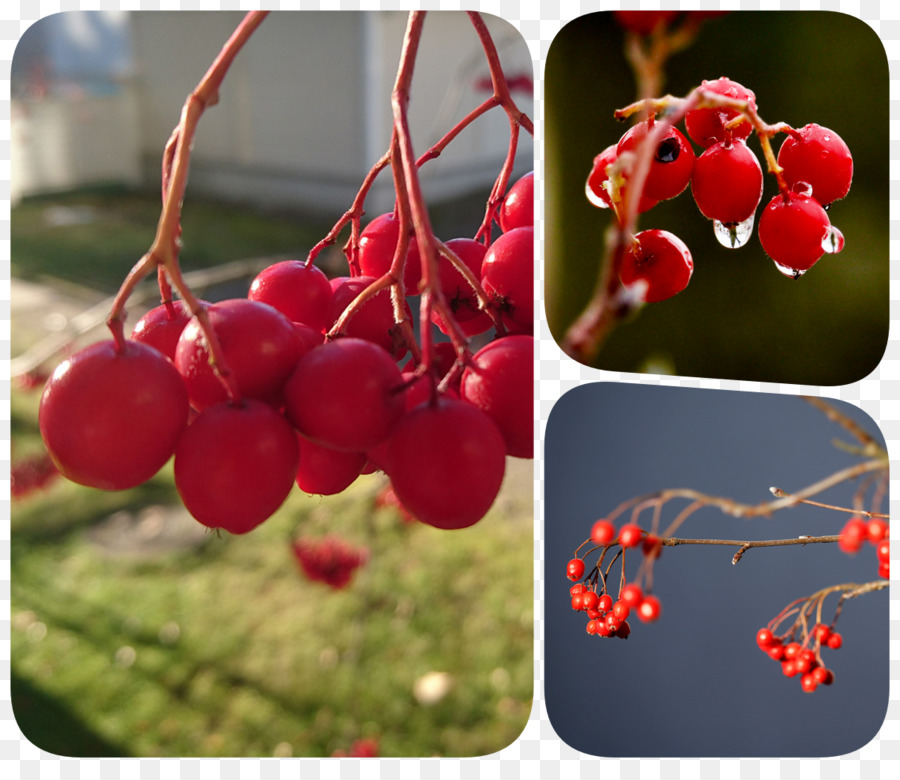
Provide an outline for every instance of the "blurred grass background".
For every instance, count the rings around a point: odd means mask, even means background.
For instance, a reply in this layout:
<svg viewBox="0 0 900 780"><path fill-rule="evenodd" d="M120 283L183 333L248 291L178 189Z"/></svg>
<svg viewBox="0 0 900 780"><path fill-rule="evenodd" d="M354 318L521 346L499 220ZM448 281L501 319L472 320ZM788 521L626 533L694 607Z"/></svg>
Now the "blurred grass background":
<svg viewBox="0 0 900 780"><path fill-rule="evenodd" d="M660 228L676 233L691 249L696 270L687 289L669 300L644 307L635 317L616 327L593 365L602 369L813 385L841 385L862 379L878 366L888 338L889 78L886 53L875 32L860 19L836 12L736 11L709 20L691 46L669 59L663 91L681 97L705 80L726 76L754 90L762 120L799 127L812 122L834 129L848 144L854 156L854 180L848 197L832 205L830 218L844 233L847 245L841 254L825 257L798 281L782 277L755 238L738 250L722 248L714 238L712 223L699 213L689 190L640 216L639 229ZM624 56L624 35L609 12L583 15L565 26L550 45L546 65L545 307L550 329L557 343L586 304L594 288L610 213L591 206L583 194L593 158L620 137L626 128L613 118L613 111L635 100L635 80ZM774 178L767 174L763 205L775 194ZM750 139L751 148L760 155L758 140Z"/></svg>
<svg viewBox="0 0 900 780"><path fill-rule="evenodd" d="M362 738L376 738L381 756L482 755L502 749L520 734L531 711L533 688L533 462L510 459L503 491L486 519L457 534L405 523L394 510L374 506L384 475L367 475L341 496L323 498L294 493L279 513L245 537L208 534L190 518L182 521L170 465L145 486L120 493L105 493L58 481L12 503L11 626L12 696L16 719L29 740L50 753L80 756L328 756ZM48 290L76 311L111 295L151 241L159 211L158 195L118 190L97 190L24 200L12 212L13 357L38 340L50 309L17 317L16 283L23 280ZM194 199L185 204L183 266L188 271L249 257L300 256L331 227L296 215L268 213ZM345 591L306 581L293 559L289 541L296 535L319 537L332 533L369 550L369 559ZM14 384L11 401L12 465L42 450L36 418L40 389L26 390ZM480 221L483 198L435 209L435 230L450 231ZM251 276L212 291L210 299L247 292Z"/></svg>

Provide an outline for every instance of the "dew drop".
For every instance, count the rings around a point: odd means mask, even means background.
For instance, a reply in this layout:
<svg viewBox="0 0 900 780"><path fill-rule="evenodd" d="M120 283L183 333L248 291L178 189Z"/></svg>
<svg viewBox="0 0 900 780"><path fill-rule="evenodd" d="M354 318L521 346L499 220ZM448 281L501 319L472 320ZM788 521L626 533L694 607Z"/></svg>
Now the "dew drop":
<svg viewBox="0 0 900 780"><path fill-rule="evenodd" d="M822 247L826 253L833 254L839 253L844 247L845 240L841 231L836 226L830 225L823 239Z"/></svg>
<svg viewBox="0 0 900 780"><path fill-rule="evenodd" d="M807 272L806 270L794 269L773 261L776 268L779 272L788 277L795 279L797 279Z"/></svg>
<svg viewBox="0 0 900 780"><path fill-rule="evenodd" d="M717 220L713 221L715 235L720 244L728 248L738 248L747 244L751 237L753 232L754 220L755 215L751 215L748 219L738 223L723 223Z"/></svg>
<svg viewBox="0 0 900 780"><path fill-rule="evenodd" d="M611 203L599 196L591 186L590 182L587 182L585 189L585 193L588 200L591 204L599 208L611 208ZM601 185L607 198L610 196L606 192L605 187Z"/></svg>
<svg viewBox="0 0 900 780"><path fill-rule="evenodd" d="M813 189L812 185L804 181L796 181L791 188L791 192L798 195L812 197Z"/></svg>

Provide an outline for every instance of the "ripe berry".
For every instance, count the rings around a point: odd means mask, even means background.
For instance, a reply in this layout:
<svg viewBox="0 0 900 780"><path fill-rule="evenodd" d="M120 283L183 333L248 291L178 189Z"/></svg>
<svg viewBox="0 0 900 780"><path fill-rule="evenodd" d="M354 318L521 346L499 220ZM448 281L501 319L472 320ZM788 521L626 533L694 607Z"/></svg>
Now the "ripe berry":
<svg viewBox="0 0 900 780"><path fill-rule="evenodd" d="M878 543L876 549L876 555L879 562L884 564L888 564L890 559L890 544L889 539L884 539Z"/></svg>
<svg viewBox="0 0 900 780"><path fill-rule="evenodd" d="M785 655L785 659L781 661L782 672L786 676L791 677L796 676L797 672L794 659L788 659Z"/></svg>
<svg viewBox="0 0 900 780"><path fill-rule="evenodd" d="M591 534L591 541L597 545L608 545L615 539L615 528L612 522L602 519L595 522L592 527Z"/></svg>
<svg viewBox="0 0 900 780"><path fill-rule="evenodd" d="M802 181L812 187L812 194L823 207L846 196L850 188L853 174L853 160L849 149L844 141L833 131L813 123L796 130L791 130L779 150L777 162L783 169L783 174L788 185L792 187Z"/></svg>
<svg viewBox="0 0 900 780"><path fill-rule="evenodd" d="M282 313L291 321L301 323L320 331L330 325L329 314L332 295L332 289L327 276L317 266L296 260L287 260L270 265L259 273L251 284L247 297L252 300L268 304Z"/></svg>
<svg viewBox="0 0 900 780"><path fill-rule="evenodd" d="M627 639L631 632L631 628L627 620L622 620L619 625L615 632L615 636L619 638Z"/></svg>
<svg viewBox="0 0 900 780"><path fill-rule="evenodd" d="M869 520L867 527L867 537L869 542L876 546L887 537L889 528L888 524L883 520L879 518L874 518Z"/></svg>
<svg viewBox="0 0 900 780"><path fill-rule="evenodd" d="M792 642L784 646L785 648L784 657L789 660L794 660L798 655L802 649L800 644L796 642Z"/></svg>
<svg viewBox="0 0 900 780"><path fill-rule="evenodd" d="M456 322L465 335L471 336L486 332L494 325L488 313L479 309L478 297L470 284L451 262L440 256L439 265L439 273L441 289L447 301ZM475 278L480 280L481 270L486 250L485 244L470 238L456 238L446 241L445 245L472 273ZM434 309L432 316L432 320L442 332L449 335L450 329L438 310Z"/></svg>
<svg viewBox="0 0 900 780"><path fill-rule="evenodd" d="M813 631L815 639L821 644L826 644L831 633L829 626L822 624L818 624L814 627Z"/></svg>
<svg viewBox="0 0 900 780"><path fill-rule="evenodd" d="M585 569L585 565L583 560L578 558L572 558L567 565L567 578L573 581L581 579L583 577Z"/></svg>
<svg viewBox="0 0 900 780"><path fill-rule="evenodd" d="M389 288L384 288L366 299L355 311L350 319L344 323L342 332L344 336L363 339L377 344L399 361L406 353L408 348L395 322L394 309ZM363 291L376 280L371 276L359 276L357 277L338 277L331 280L333 294L330 309L328 331L334 325L343 313ZM404 301L406 317L411 320L411 313L408 306Z"/></svg>
<svg viewBox="0 0 900 780"><path fill-rule="evenodd" d="M166 304L162 304L152 309L140 318L135 325L131 336L132 340L153 347L170 359L174 361L176 347L181 333L190 320L192 315L183 301L177 300Z"/></svg>
<svg viewBox="0 0 900 780"><path fill-rule="evenodd" d="M401 503L420 521L439 528L454 529L470 526L480 520L492 506L503 480L506 461L506 446L501 433L488 415L476 407L462 401L440 398L434 403L423 404L409 411L399 420L388 442L387 455L388 476Z"/></svg>
<svg viewBox="0 0 900 780"><path fill-rule="evenodd" d="M287 420L270 406L254 400L246 400L239 404L223 403L209 407L198 414L181 438L175 453L174 471L176 486L185 506L194 518L210 528L221 528L234 534L247 533L271 516L284 502L293 486L298 464L298 447L296 434Z"/></svg>
<svg viewBox="0 0 900 780"><path fill-rule="evenodd" d="M637 584L629 583L623 587L619 595L619 599L633 609L637 609L644 598L643 591Z"/></svg>
<svg viewBox="0 0 900 780"><path fill-rule="evenodd" d="M695 159L694 151L683 134L674 127L669 126L658 143L643 188L643 195L651 199L662 200L673 198L679 194L686 188L691 177ZM642 122L631 127L618 142L616 150L617 157L629 152L639 153L640 146L653 130L654 125L647 122Z"/></svg>
<svg viewBox="0 0 900 780"><path fill-rule="evenodd" d="M757 633L756 640L759 647L764 649L773 645L776 639L772 631L767 628L762 628Z"/></svg>
<svg viewBox="0 0 900 780"><path fill-rule="evenodd" d="M620 620L624 620L630 615L630 607L626 603L621 600L614 602L612 609L612 613Z"/></svg>
<svg viewBox="0 0 900 780"><path fill-rule="evenodd" d="M304 492L311 495L336 495L351 485L360 475L368 460L365 452L341 451L326 447L298 434L299 460L295 481L298 487Z"/></svg>
<svg viewBox="0 0 900 780"><path fill-rule="evenodd" d="M772 199L760 215L758 229L760 243L771 259L783 267L797 271L805 271L814 265L825 252L824 244L829 235L831 225L827 214L817 200L805 194L792 192L786 196L779 194Z"/></svg>
<svg viewBox="0 0 900 780"><path fill-rule="evenodd" d="M773 645L767 648L764 648L768 655L772 660L779 661L783 660L784 654L784 647L780 644L776 644L778 645Z"/></svg>
<svg viewBox="0 0 900 780"><path fill-rule="evenodd" d="M612 597L608 594L604 594L599 597L597 609L602 612L608 612L612 608L613 604Z"/></svg>
<svg viewBox="0 0 900 780"><path fill-rule="evenodd" d="M661 301L673 296L685 289L689 282L693 272L693 263L689 249L678 237L664 230L653 229L642 231L635 235L632 244L624 255L620 270L620 279L623 285L631 286L641 281L645 286L643 300L648 303Z"/></svg>
<svg viewBox="0 0 900 780"><path fill-rule="evenodd" d="M662 549L662 543L658 536L651 534L647 534L644 538L641 546L643 554L648 558L653 559L657 558L661 555Z"/></svg>
<svg viewBox="0 0 900 780"><path fill-rule="evenodd" d="M595 591L588 590L583 593L583 602L585 610L595 610L599 602L599 598Z"/></svg>
<svg viewBox="0 0 900 780"><path fill-rule="evenodd" d="M587 590L587 586L582 583L578 583L570 587L570 596L573 596L579 593L583 593Z"/></svg>
<svg viewBox="0 0 900 780"><path fill-rule="evenodd" d="M741 122L730 131L726 130L725 124L741 115L737 109L725 107L705 107L689 110L685 117L685 126L688 134L694 142L703 147L708 147L717 142L727 141L729 137L733 140L746 139L753 130L749 121ZM745 101L755 108L755 95L753 91L726 77L710 81L704 80L701 85L702 90L731 99Z"/></svg>
<svg viewBox="0 0 900 780"><path fill-rule="evenodd" d="M644 533L642 529L636 524L629 523L622 526L619 532L619 542L623 548L634 547L641 543Z"/></svg>
<svg viewBox="0 0 900 780"><path fill-rule="evenodd" d="M39 407L39 428L49 455L61 473L73 482L106 490L121 490L137 486L154 476L171 456L185 428L189 410L187 391L183 380L170 361L153 347L127 340L119 350L111 339L93 344L73 354L57 367L46 384Z"/></svg>
<svg viewBox="0 0 900 780"><path fill-rule="evenodd" d="M405 410L401 373L389 354L377 345L363 339L341 338L315 348L299 361L284 388L285 413L301 434L325 446L346 451L361 452L373 447L387 438Z"/></svg>
<svg viewBox="0 0 900 780"><path fill-rule="evenodd" d="M534 203L534 174L532 170L519 178L509 189L498 211L497 218L501 229L504 233L518 227L533 227L534 223L533 209Z"/></svg>
<svg viewBox="0 0 900 780"><path fill-rule="evenodd" d="M707 218L729 225L742 223L753 216L761 199L763 190L763 171L756 156L744 141L717 142L710 146L697 158L691 180L691 191L699 209Z"/></svg>
<svg viewBox="0 0 900 780"><path fill-rule="evenodd" d="M529 335L514 335L496 339L475 353L462 375L460 390L461 398L486 412L498 427L505 440L508 455L521 458L534 458L533 372L534 368L534 338Z"/></svg>
<svg viewBox="0 0 900 780"><path fill-rule="evenodd" d="M573 610L577 611L581 611L585 609L584 602L584 597L586 594L586 592L575 593L571 598L571 605Z"/></svg>
<svg viewBox="0 0 900 780"><path fill-rule="evenodd" d="M361 275L377 278L387 273L390 269L398 245L400 226L399 219L392 213L385 213L373 219L360 234L359 245L359 263ZM421 260L415 236L410 235L404 269L404 289L406 295L416 295L422 277Z"/></svg>
<svg viewBox="0 0 900 780"><path fill-rule="evenodd" d="M608 147L594 158L591 171L586 182L585 193L588 200L594 205L600 208L612 208L614 203L607 187L611 187L608 169L617 160L617 144ZM659 202L642 194L637 209L638 214L649 210ZM624 192L618 192L618 200L624 201Z"/></svg>
<svg viewBox="0 0 900 780"><path fill-rule="evenodd" d="M859 551L866 540L867 534L867 525L865 521L858 517L852 517L844 526L841 532L838 546L843 552L851 554Z"/></svg>
<svg viewBox="0 0 900 780"><path fill-rule="evenodd" d="M654 622L661 616L661 603L658 598L652 595L648 595L642 599L637 608L638 618L643 622Z"/></svg>
<svg viewBox="0 0 900 780"><path fill-rule="evenodd" d="M815 691L818 685L818 684L814 676L810 673L805 673L801 672L802 675L801 680L801 686L804 692L810 693Z"/></svg>
<svg viewBox="0 0 900 780"><path fill-rule="evenodd" d="M832 649L839 649L842 645L842 634L833 631L827 641L828 647Z"/></svg>
<svg viewBox="0 0 900 780"><path fill-rule="evenodd" d="M509 334L533 334L534 320L534 232L532 227L519 227L503 234L490 246L485 255L481 270L482 287L501 314L501 319Z"/></svg>

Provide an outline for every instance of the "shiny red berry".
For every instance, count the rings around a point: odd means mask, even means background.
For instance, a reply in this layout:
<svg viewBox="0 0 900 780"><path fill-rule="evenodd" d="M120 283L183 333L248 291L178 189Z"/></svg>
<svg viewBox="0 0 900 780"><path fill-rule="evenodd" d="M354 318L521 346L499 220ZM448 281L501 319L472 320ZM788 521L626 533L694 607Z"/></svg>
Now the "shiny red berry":
<svg viewBox="0 0 900 780"><path fill-rule="evenodd" d="M591 532L591 541L597 545L608 545L615 539L615 528L612 522L604 519L600 519L593 524Z"/></svg>
<svg viewBox="0 0 900 780"><path fill-rule="evenodd" d="M594 158L591 171L586 182L585 193L589 202L600 208L613 208L613 201L610 192L611 182L609 174L609 169L615 162L617 158L617 147L614 143ZM637 209L637 213L643 213L654 207L659 201L642 194ZM618 196L619 201L623 202L625 198L624 191L619 191Z"/></svg>
<svg viewBox="0 0 900 780"><path fill-rule="evenodd" d="M642 599L637 609L638 618L643 622L653 622L660 618L661 612L661 603L658 598L652 595L648 595Z"/></svg>
<svg viewBox="0 0 900 780"><path fill-rule="evenodd" d="M715 143L732 139L746 139L752 131L751 122L745 121L738 124L730 131L726 130L725 124L741 115L738 109L727 107L703 107L688 111L685 117L685 126L688 134L694 142L703 147L709 147ZM755 107L755 95L753 91L726 77L709 81L704 80L701 85L702 90L724 97L745 102Z"/></svg>
<svg viewBox="0 0 900 780"><path fill-rule="evenodd" d="M806 194L793 192L785 196L781 194L775 196L762 212L759 219L758 232L760 243L771 259L785 268L803 272L813 266L825 252L825 243L829 236L831 227L828 215L816 199Z"/></svg>
<svg viewBox="0 0 900 780"><path fill-rule="evenodd" d="M643 300L648 303L661 301L671 297L685 289L689 282L693 272L693 261L688 247L675 235L665 230L653 229L639 232L634 238L632 244L624 255L620 270L620 280L627 288L640 283L643 288Z"/></svg>
<svg viewBox="0 0 900 780"><path fill-rule="evenodd" d="M691 191L699 209L707 218L729 225L742 223L753 216L761 200L763 189L763 171L755 154L742 140L717 142L710 146L697 158L691 180Z"/></svg>
<svg viewBox="0 0 900 780"><path fill-rule="evenodd" d="M688 185L695 162L695 154L689 142L677 128L669 126L656 146L642 192L648 198L659 200L670 199L680 194ZM639 153L643 144L653 131L655 125L643 122L631 127L620 139L616 148L616 155L620 156L627 152Z"/></svg>
<svg viewBox="0 0 900 780"><path fill-rule="evenodd" d="M796 130L791 130L779 150L777 161L782 168L787 185L792 187L802 181L812 187L812 195L820 203L825 206L846 196L850 188L853 174L853 160L848 146L838 134L829 129L813 123Z"/></svg>
<svg viewBox="0 0 900 780"><path fill-rule="evenodd" d="M623 548L634 547L641 543L644 532L638 525L630 523L622 526L619 532L619 542Z"/></svg>
<svg viewBox="0 0 900 780"><path fill-rule="evenodd" d="M574 558L569 561L567 565L567 578L573 581L583 578L585 566L583 559Z"/></svg>

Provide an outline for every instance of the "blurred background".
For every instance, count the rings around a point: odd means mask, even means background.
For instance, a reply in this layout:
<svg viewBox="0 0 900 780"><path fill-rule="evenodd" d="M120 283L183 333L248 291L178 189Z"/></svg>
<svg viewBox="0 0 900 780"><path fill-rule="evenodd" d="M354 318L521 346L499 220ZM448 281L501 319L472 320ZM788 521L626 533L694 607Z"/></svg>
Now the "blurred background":
<svg viewBox="0 0 900 780"><path fill-rule="evenodd" d="M876 367L884 352L888 331L888 126L888 61L878 35L860 19L835 12L726 12L706 21L694 43L668 60L662 92L683 97L703 81L726 76L753 90L762 120L799 127L812 122L834 129L850 147L854 160L854 180L848 196L830 207L830 218L847 239L843 253L825 256L797 281L781 276L754 237L740 249L726 249L715 240L712 223L699 213L689 190L641 215L638 229L657 228L673 231L691 248L695 272L687 289L669 300L649 305L614 329L593 365L608 370L817 385L840 385L862 379ZM545 308L551 331L557 343L587 303L596 284L605 233L613 215L588 203L583 190L595 156L619 139L627 127L615 121L612 112L636 100L636 82L624 55L625 35L610 12L584 15L564 26L549 47L546 64ZM767 174L762 204L776 193L774 178ZM760 155L758 140L750 139L750 147Z"/></svg>
<svg viewBox="0 0 900 780"><path fill-rule="evenodd" d="M662 602L661 618L650 625L630 616L631 634L626 640L587 635L585 614L571 609L566 565L595 522L629 499L679 487L756 506L774 500L768 488L776 485L790 494L863 460L852 448L860 442L806 401L794 396L611 383L585 384L562 397L549 416L545 442L546 579L545 620L545 694L549 718L561 740L587 754L614 757L830 757L850 753L867 744L877 733L887 712L889 688L889 601L887 588L846 602L834 628L844 637L840 650L822 650L823 663L835 673L834 684L806 693L756 646L756 633L791 603L832 585L879 581L875 547L868 543L853 556L830 544L751 549L733 566L734 547L688 545L664 548L653 568L653 592ZM758 540L839 534L850 514L800 504L759 518L734 518L711 506L696 511L674 535L680 538ZM815 500L847 508L867 480L863 478L824 490ZM875 422L850 404L832 401L835 407L885 446ZM670 501L662 510L661 529L690 503L683 499ZM626 577L633 580L641 553L626 556ZM824 601L823 621L830 622L838 599L833 594ZM612 568L613 597L618 592L619 562ZM640 515L641 527L650 528L651 510ZM628 511L616 521L617 528L631 516Z"/></svg>
<svg viewBox="0 0 900 780"><path fill-rule="evenodd" d="M531 711L533 682L533 462L509 459L502 495L479 525L455 534L408 522L384 493L384 475L366 475L342 495L324 498L294 494L276 515L247 537L211 536L181 510L169 466L147 484L122 493L102 493L53 478L36 426L43 380L63 356L83 343L109 337L103 323L118 285L152 242L160 209L160 160L184 102L242 17L241 13L67 12L43 18L27 30L14 54L12 79L12 699L22 733L45 751L66 755L162 756L483 755L503 748L519 735ZM407 18L405 13L273 13L255 33L226 76L219 102L200 119L183 213L182 267L196 294L210 301L245 295L255 273L276 260L305 257L349 206L365 174L388 147L391 128L390 96ZM483 51L466 14L434 12L427 16L410 104L414 146L420 153L488 95ZM422 180L436 233L443 238L474 234L484 217L485 201L508 148L508 121L493 110L452 142L445 155L423 167ZM308 579L294 554L293 541L319 542L329 536L362 561L343 588ZM498 18L486 19L521 109L533 116L532 57L516 30ZM392 182L386 171L367 200L367 219L393 207ZM127 330L159 297L152 280L131 297ZM343 253L335 247L316 262L331 276L347 274ZM533 168L532 139L522 134L515 176Z"/></svg>

